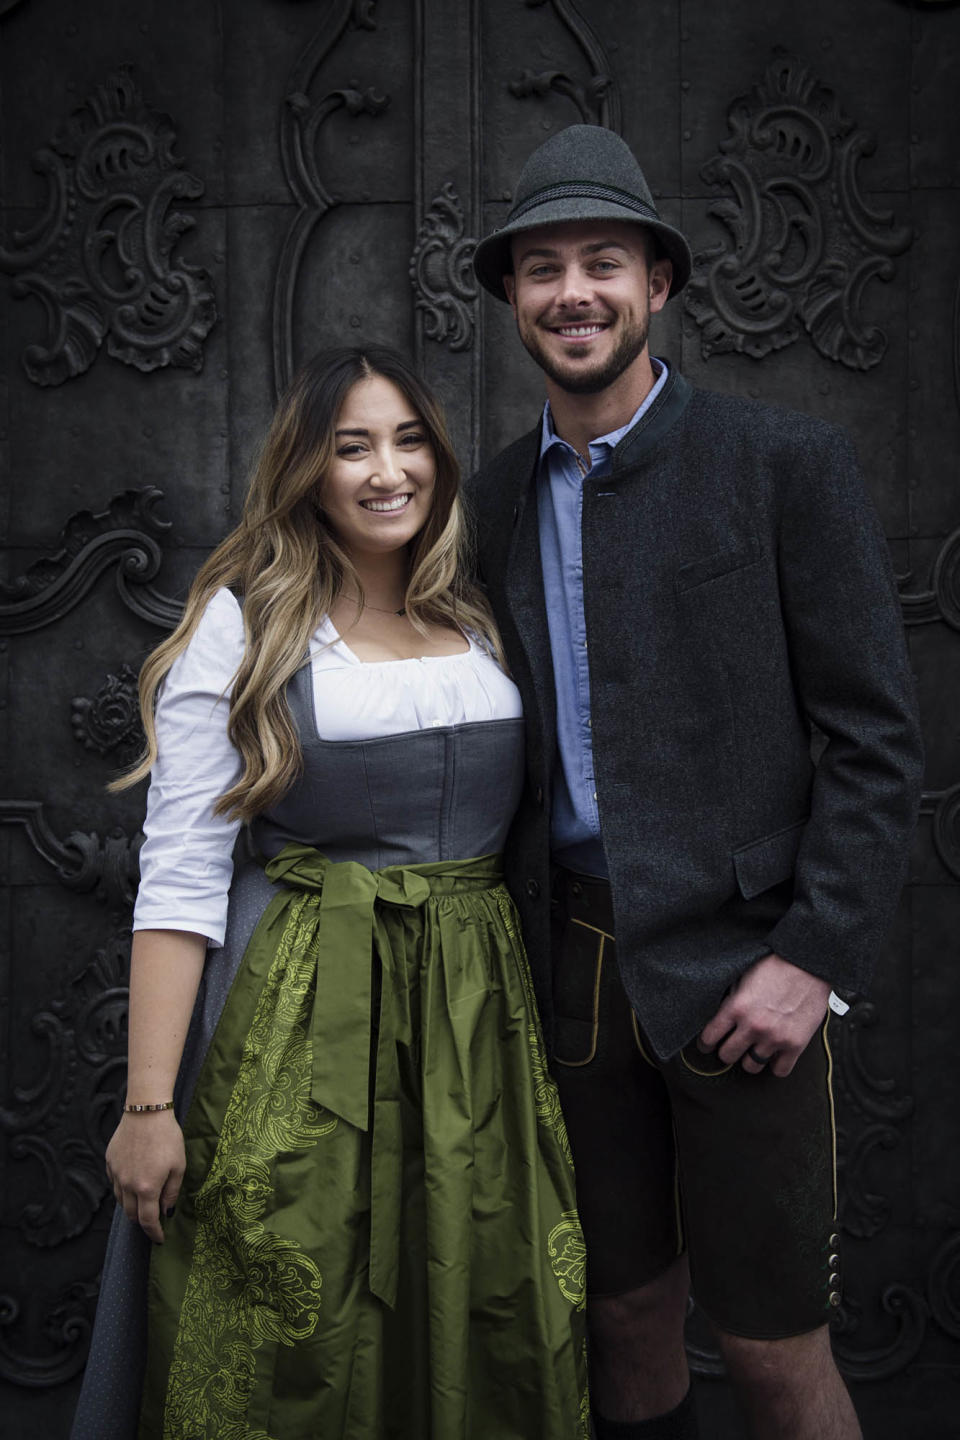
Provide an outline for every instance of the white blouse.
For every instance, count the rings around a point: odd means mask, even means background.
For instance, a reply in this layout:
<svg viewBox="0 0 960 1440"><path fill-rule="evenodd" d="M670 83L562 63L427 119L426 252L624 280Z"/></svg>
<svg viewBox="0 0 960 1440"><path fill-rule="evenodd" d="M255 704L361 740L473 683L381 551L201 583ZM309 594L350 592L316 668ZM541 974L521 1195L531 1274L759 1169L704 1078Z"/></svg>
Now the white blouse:
<svg viewBox="0 0 960 1440"><path fill-rule="evenodd" d="M133 929L175 929L204 934L214 946L223 943L234 846L240 823L212 813L216 800L240 778L241 758L226 734L231 686L243 654L244 636L241 608L230 590L223 588L212 597L186 650L176 659L164 681L155 713L159 754L151 774ZM363 663L340 638L329 619L323 620L309 646L316 728L322 738L335 741L369 739L426 728L519 717L521 709L517 688L472 637L467 650L457 655Z"/></svg>

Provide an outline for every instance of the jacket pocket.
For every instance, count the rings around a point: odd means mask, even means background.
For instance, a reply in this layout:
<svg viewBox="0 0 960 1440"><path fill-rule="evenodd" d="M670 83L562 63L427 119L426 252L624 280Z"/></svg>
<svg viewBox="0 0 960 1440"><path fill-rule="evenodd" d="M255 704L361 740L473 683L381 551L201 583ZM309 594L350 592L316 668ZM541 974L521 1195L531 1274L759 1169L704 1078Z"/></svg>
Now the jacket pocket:
<svg viewBox="0 0 960 1440"><path fill-rule="evenodd" d="M748 535L738 547L709 555L682 565L676 572L675 583L677 591L687 591L707 582L744 568L759 560L761 553L759 544L755 537Z"/></svg>
<svg viewBox="0 0 960 1440"><path fill-rule="evenodd" d="M806 818L739 848L733 854L733 864L739 889L744 899L749 899L790 878L794 872L797 854L807 822Z"/></svg>

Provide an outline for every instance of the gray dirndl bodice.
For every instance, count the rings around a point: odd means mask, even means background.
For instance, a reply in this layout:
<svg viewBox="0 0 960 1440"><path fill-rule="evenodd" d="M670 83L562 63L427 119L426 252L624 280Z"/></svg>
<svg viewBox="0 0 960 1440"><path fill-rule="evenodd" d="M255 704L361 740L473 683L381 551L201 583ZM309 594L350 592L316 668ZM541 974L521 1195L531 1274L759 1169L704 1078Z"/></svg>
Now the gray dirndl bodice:
<svg viewBox="0 0 960 1440"><path fill-rule="evenodd" d="M466 859L501 851L520 796L523 780L523 719L517 718L434 727L371 740L326 741L317 734L311 668L306 664L288 684L287 699L302 742L303 776L274 807L251 822L246 849L270 860L289 843L312 845L333 861L355 861L374 871L392 865ZM85 1380L70 1440L135 1440L146 1351L146 1290L150 1245L143 1232L117 1209L106 1252L99 1303ZM209 948L175 1093L179 1117L185 1113L222 1008L251 935L274 890L258 859L238 861L232 882L224 946Z"/></svg>

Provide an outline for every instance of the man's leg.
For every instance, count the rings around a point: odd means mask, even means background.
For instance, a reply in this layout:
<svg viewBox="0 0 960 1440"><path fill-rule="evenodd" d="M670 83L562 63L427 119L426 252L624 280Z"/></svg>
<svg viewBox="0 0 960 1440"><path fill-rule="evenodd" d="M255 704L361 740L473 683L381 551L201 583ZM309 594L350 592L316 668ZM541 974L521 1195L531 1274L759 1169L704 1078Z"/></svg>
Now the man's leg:
<svg viewBox="0 0 960 1440"><path fill-rule="evenodd" d="M849 1395L832 1357L827 1325L811 1332L782 1340L753 1340L717 1331L718 1341L731 1379L748 1420L752 1440L859 1440L862 1433Z"/></svg>
<svg viewBox="0 0 960 1440"><path fill-rule="evenodd" d="M680 1257L658 1278L623 1295L590 1298L587 1303L591 1394L600 1438L609 1430L616 1436L646 1435L654 1433L649 1426L635 1426L635 1422L671 1416L687 1397L690 1381L683 1341L683 1330L690 1278L685 1257ZM681 1437L685 1432L675 1423L661 1433Z"/></svg>
<svg viewBox="0 0 960 1440"><path fill-rule="evenodd" d="M645 1057L616 965L609 887L603 882L567 875L558 882L554 967L555 1036L551 1067L557 1082L577 1172L578 1207L587 1245L587 1309L592 1407L597 1440L693 1440L696 1435L682 1338L689 1278L682 1247L672 1123L666 1086L657 1068Z"/></svg>
<svg viewBox="0 0 960 1440"><path fill-rule="evenodd" d="M663 1066L673 1108L694 1297L713 1327L754 1440L854 1440L860 1433L851 1402L833 1361L826 1322L840 1299L840 1236L836 1229L835 1154L829 1049L825 1031L813 1038L789 1076L780 1078L767 1071L754 1075L689 1046Z"/></svg>

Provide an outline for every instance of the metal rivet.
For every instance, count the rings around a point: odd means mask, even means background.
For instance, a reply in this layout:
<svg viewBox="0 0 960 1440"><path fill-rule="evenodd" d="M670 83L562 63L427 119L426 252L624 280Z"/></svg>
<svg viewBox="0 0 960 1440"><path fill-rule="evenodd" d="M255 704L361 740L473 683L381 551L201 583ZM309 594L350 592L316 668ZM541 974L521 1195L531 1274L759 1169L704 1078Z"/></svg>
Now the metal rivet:
<svg viewBox="0 0 960 1440"><path fill-rule="evenodd" d="M830 1292L828 1299L829 1304L833 1307L836 1307L840 1305L842 1297L838 1291L835 1290Z"/></svg>

